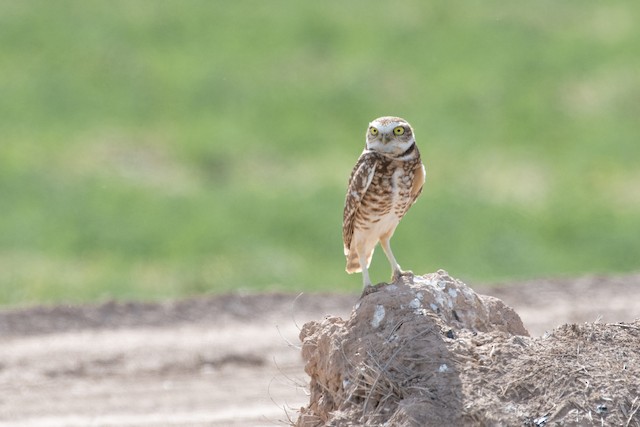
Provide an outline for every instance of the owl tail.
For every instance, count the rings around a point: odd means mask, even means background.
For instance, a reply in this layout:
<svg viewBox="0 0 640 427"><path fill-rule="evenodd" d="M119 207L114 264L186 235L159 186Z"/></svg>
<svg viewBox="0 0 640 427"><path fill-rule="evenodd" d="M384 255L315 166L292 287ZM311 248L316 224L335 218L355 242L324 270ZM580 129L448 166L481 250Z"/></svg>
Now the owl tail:
<svg viewBox="0 0 640 427"><path fill-rule="evenodd" d="M354 273L358 273L362 271L358 256L357 251L353 250L347 254L346 272L350 274ZM373 250L367 254L367 263L366 267L368 268L371 262L372 257L373 253Z"/></svg>

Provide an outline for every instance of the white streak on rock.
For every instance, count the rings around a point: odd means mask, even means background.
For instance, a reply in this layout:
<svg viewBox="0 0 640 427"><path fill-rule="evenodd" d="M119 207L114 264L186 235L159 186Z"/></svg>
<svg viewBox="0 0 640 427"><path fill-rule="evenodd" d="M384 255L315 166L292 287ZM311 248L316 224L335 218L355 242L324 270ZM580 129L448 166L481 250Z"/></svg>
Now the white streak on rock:
<svg viewBox="0 0 640 427"><path fill-rule="evenodd" d="M385 311L384 306L380 305L376 305L375 310L372 321L371 320L371 325L373 328L377 328L385 317Z"/></svg>

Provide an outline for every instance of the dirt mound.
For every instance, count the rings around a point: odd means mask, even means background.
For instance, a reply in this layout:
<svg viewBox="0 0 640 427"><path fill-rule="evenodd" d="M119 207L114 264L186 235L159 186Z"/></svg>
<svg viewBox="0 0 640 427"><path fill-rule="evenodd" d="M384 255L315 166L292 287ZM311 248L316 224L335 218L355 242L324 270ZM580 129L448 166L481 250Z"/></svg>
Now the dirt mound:
<svg viewBox="0 0 640 427"><path fill-rule="evenodd" d="M640 426L640 323L565 325L542 337L530 338L517 313L497 299L477 294L464 284L440 270L435 273L384 286L363 297L354 308L348 321L332 316L305 324L300 334L305 370L310 377L310 404L300 411L297 426L342 425L435 426L452 425L531 426L560 425L564 426L601 425Z"/></svg>

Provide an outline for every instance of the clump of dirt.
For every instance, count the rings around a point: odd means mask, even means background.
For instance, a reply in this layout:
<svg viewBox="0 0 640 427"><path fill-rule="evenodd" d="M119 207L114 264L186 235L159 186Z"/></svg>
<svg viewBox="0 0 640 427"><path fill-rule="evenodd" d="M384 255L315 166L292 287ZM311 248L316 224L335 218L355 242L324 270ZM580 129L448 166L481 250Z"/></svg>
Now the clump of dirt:
<svg viewBox="0 0 640 427"><path fill-rule="evenodd" d="M300 411L296 426L380 425L399 426L486 425L497 426L562 426L603 425L640 426L640 321L628 324L603 324L565 325L542 337L530 338L517 313L497 299L477 294L460 281L441 271L423 276L407 277L395 283L380 287L362 298L354 308L348 321L336 316L306 323L300 334L305 370L310 377L310 403Z"/></svg>

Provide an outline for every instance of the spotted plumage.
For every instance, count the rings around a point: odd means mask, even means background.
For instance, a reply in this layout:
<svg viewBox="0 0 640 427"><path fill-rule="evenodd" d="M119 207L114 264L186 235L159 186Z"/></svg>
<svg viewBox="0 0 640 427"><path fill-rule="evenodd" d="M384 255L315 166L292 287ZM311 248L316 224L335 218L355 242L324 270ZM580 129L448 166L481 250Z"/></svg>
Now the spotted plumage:
<svg viewBox="0 0 640 427"><path fill-rule="evenodd" d="M381 117L370 123L367 131L365 148L352 171L346 196L343 220L343 234L344 252L347 259L346 271L349 273L362 272L364 287L371 286L368 270L375 246L380 243L391 265L393 281L404 274L394 257L390 247L389 241L401 219L420 194L425 180L425 172L415 140L413 129L406 120L396 117Z"/></svg>

